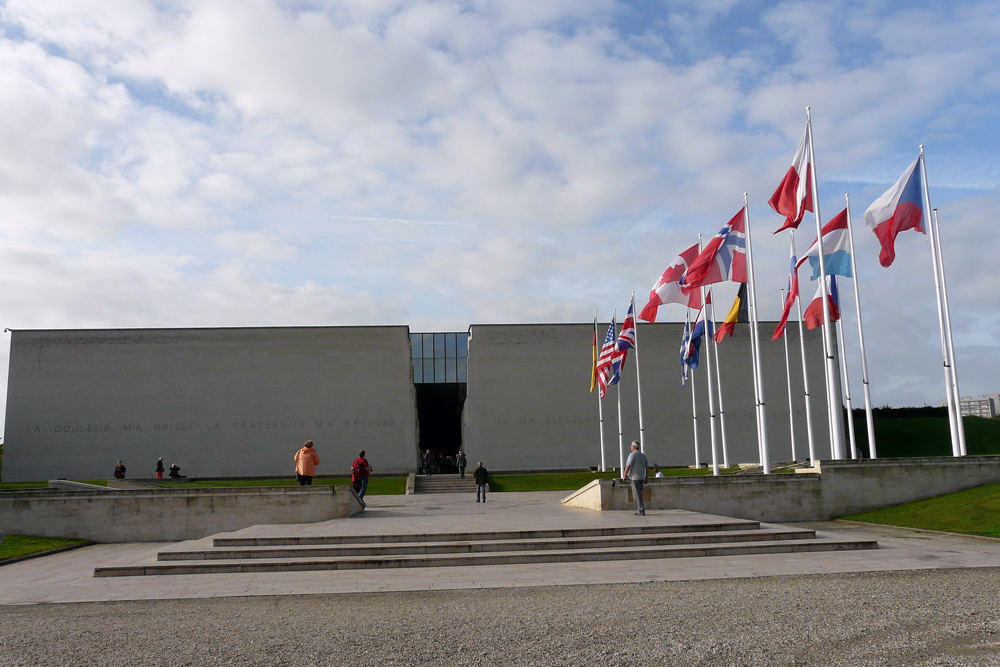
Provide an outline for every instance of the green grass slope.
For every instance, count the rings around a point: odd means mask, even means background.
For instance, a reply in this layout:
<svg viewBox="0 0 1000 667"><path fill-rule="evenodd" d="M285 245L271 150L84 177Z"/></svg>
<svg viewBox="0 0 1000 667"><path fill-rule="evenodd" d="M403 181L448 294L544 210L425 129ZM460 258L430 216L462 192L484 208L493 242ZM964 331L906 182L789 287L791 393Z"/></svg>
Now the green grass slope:
<svg viewBox="0 0 1000 667"><path fill-rule="evenodd" d="M942 416L921 414L916 410L913 416L908 409L892 410L875 410L874 423L877 453L880 458L903 457L950 456L952 452L947 414L942 407ZM1000 419L989 419L977 417L964 417L968 455L1000 455ZM867 431L864 410L855 410L854 421L858 447L864 452L868 452Z"/></svg>
<svg viewBox="0 0 1000 667"><path fill-rule="evenodd" d="M1000 483L997 483L925 500L849 516L841 518L857 521L1000 538Z"/></svg>

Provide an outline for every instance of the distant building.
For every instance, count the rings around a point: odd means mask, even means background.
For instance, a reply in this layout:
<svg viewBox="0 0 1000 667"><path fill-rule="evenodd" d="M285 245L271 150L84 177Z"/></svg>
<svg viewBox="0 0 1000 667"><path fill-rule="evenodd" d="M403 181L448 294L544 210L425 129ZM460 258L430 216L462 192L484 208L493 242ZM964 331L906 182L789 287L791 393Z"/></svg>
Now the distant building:
<svg viewBox="0 0 1000 667"><path fill-rule="evenodd" d="M997 405L1000 405L1000 392L976 397L962 397L960 401L962 415L986 418L992 418L997 416ZM947 406L947 401L940 401L938 406L943 407Z"/></svg>

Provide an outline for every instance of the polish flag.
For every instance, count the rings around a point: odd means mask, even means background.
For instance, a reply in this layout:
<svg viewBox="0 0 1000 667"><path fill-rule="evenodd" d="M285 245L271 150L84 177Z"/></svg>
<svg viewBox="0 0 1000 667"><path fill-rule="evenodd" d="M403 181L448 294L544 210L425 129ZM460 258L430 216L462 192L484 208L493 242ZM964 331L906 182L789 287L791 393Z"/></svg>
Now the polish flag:
<svg viewBox="0 0 1000 667"><path fill-rule="evenodd" d="M803 318L806 324L808 330L812 330L823 325L824 321L822 302L821 285L819 285L812 301L804 313ZM839 299L836 280L835 276L827 276L828 287L827 295L830 311L830 320L831 324L840 319L840 314L838 305Z"/></svg>
<svg viewBox="0 0 1000 667"><path fill-rule="evenodd" d="M810 130L807 126L798 145L792 164L782 181L768 202L773 210L786 218L784 223L775 233L781 232L785 229L798 227L806 210L813 211L811 182L812 174L812 167L810 162L807 139Z"/></svg>
<svg viewBox="0 0 1000 667"><path fill-rule="evenodd" d="M679 255L673 260L653 287L650 293L649 301L640 312L639 318L648 322L655 322L659 305L670 303L676 303L685 304L694 309L701 309L701 303L700 292L695 291L688 294L683 293L680 286L680 281L684 278L689 266L699 254L698 244L694 244Z"/></svg>
<svg viewBox="0 0 1000 667"><path fill-rule="evenodd" d="M876 235L881 244L880 263L883 267L889 267L895 259L894 241L898 233L911 229L925 233L922 227L923 207L922 178L919 156L894 185L873 203L865 213L865 221Z"/></svg>

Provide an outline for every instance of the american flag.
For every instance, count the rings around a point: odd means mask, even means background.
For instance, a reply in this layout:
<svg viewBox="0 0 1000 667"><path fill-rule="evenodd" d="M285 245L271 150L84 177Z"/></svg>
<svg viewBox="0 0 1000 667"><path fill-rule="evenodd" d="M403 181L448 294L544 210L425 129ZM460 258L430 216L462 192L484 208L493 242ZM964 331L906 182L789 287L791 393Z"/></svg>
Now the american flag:
<svg viewBox="0 0 1000 667"><path fill-rule="evenodd" d="M613 316L597 362L597 376L600 393L600 397L603 399L609 386L618 382L621 363L624 359L626 352L617 350L616 343L616 322Z"/></svg>

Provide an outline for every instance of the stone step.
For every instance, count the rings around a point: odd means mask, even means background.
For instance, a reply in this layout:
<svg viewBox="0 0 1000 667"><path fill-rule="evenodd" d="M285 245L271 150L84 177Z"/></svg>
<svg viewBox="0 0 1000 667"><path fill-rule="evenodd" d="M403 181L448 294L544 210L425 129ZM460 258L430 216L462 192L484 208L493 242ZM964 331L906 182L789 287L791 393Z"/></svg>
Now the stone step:
<svg viewBox="0 0 1000 667"><path fill-rule="evenodd" d="M392 555L482 553L558 550L667 545L757 542L815 538L815 531L798 529L768 529L766 530L718 531L691 533L671 533L560 538L465 541L423 542L320 546L265 546L195 550L162 551L158 553L158 561L199 560L240 560L260 558L304 558L350 556L388 556Z"/></svg>
<svg viewBox="0 0 1000 667"><path fill-rule="evenodd" d="M739 531L760 529L760 523L752 520L732 519L728 520L681 524L660 524L559 529L514 530L469 532L357 535L282 536L262 537L220 537L213 540L213 547L292 546L398 543L409 542L485 541L598 537L675 533L688 533L718 531Z"/></svg>
<svg viewBox="0 0 1000 667"><path fill-rule="evenodd" d="M277 559L264 559L185 562L181 564L156 564L133 566L95 568L94 577L280 572L397 568L470 566L649 559L704 557L761 554L799 553L869 549L878 548L875 540L807 539L732 544L622 547L590 549L435 555L404 555L377 557L345 557Z"/></svg>

